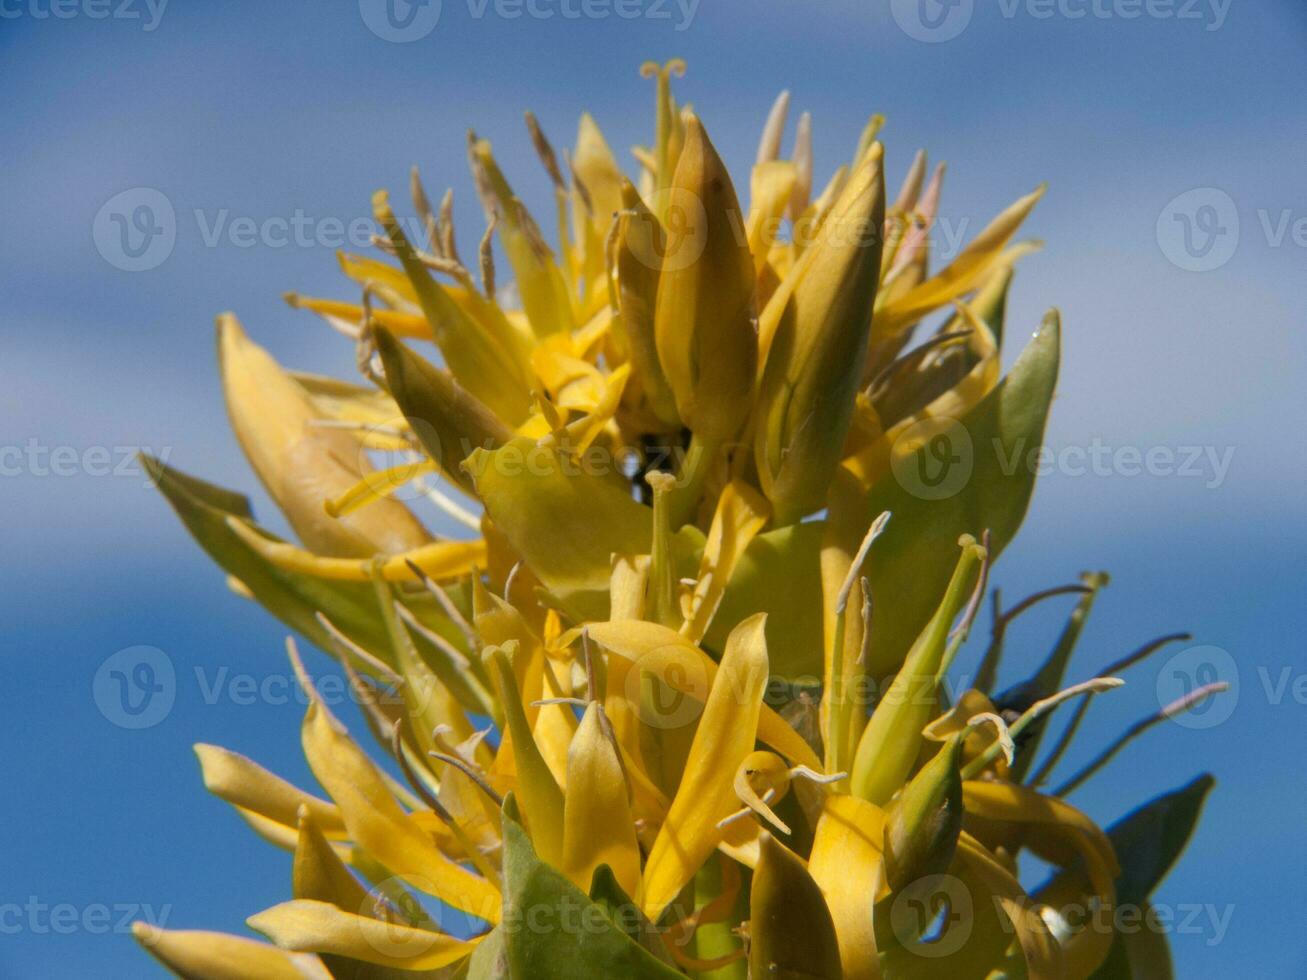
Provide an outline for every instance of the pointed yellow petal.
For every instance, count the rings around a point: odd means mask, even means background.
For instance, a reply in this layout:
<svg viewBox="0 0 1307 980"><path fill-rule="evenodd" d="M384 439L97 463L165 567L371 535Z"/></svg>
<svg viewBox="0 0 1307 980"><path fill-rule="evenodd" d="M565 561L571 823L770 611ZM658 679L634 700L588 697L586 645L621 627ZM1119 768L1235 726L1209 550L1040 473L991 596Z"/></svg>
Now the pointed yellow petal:
<svg viewBox="0 0 1307 980"><path fill-rule="evenodd" d="M298 836L292 871L292 893L295 899L307 899L331 903L346 911L361 913L371 902L369 894L347 868L312 817L306 806L300 810Z"/></svg>
<svg viewBox="0 0 1307 980"><path fill-rule="evenodd" d="M740 624L731 634L698 724L682 778L666 820L660 830L646 865L642 905L650 920L656 920L714 850L723 836L716 824L737 808L732 782L737 767L752 750L758 734L762 695L769 675L764 633L765 615L760 614Z"/></svg>
<svg viewBox="0 0 1307 980"><path fill-rule="evenodd" d="M296 826L301 807L306 807L319 830L334 838L344 838L347 834L340 812L335 805L304 792L266 770L246 757L214 745L200 743L193 747L199 760L206 789L226 802L290 827Z"/></svg>
<svg viewBox="0 0 1307 980"><path fill-rule="evenodd" d="M817 828L809 861L809 871L823 892L835 925L845 980L879 980L880 975L872 917L872 904L882 886L885 825L885 813L876 805L852 796L832 795L827 798Z"/></svg>
<svg viewBox="0 0 1307 980"><path fill-rule="evenodd" d="M558 867L563 846L563 819L564 797L541 753L525 714L522 700L508 651L501 648L488 648L484 655L494 671L507 726L507 737L511 738L517 774L516 789L533 843L544 861ZM514 643L508 648L517 656L523 655Z"/></svg>
<svg viewBox="0 0 1307 980"><path fill-rule="evenodd" d="M314 426L320 416L302 387L287 376L267 352L249 340L234 317L226 314L218 319L218 346L225 395L233 429L254 470L308 550L327 556L364 557L381 552L400 552L426 543L431 539L403 504L388 500L345 519L335 519L325 512L323 503L348 491L372 467L354 438L341 430Z"/></svg>
<svg viewBox="0 0 1307 980"><path fill-rule="evenodd" d="M257 941L219 933L198 931L163 930L143 922L135 922L132 927L133 936L154 957L183 980L247 980L256 976L262 980L330 980L331 975L315 956L291 953Z"/></svg>
<svg viewBox="0 0 1307 980"><path fill-rule="evenodd" d="M302 682L311 700L302 725L303 748L314 775L336 802L351 837L394 874L401 875L413 887L438 897L444 902L493 923L498 921L501 911L500 894L493 885L447 858L418 823L401 809L378 770L319 701L307 676Z"/></svg>
<svg viewBox="0 0 1307 980"><path fill-rule="evenodd" d="M530 405L529 389L518 359L503 343L470 318L431 275L418 258L394 214L385 191L378 191L373 197L373 211L402 262L447 365L460 384L502 418L514 425L526 416Z"/></svg>
<svg viewBox="0 0 1307 980"><path fill-rule="evenodd" d="M759 493L743 481L737 479L728 484L719 498L699 568L691 603L692 613L680 630L691 642L698 643L706 633L721 602L736 565L750 543L766 523L770 515L770 505Z"/></svg>
<svg viewBox="0 0 1307 980"><path fill-rule="evenodd" d="M601 864L608 864L621 888L629 895L637 895L641 877L640 856L622 768L612 742L603 732L597 704L591 702L573 739L568 755L568 775L564 819L564 838L561 869L578 887L588 891L594 871Z"/></svg>
<svg viewBox="0 0 1307 980"><path fill-rule="evenodd" d="M565 280L552 251L544 240L538 227L507 183L492 154L489 142L469 134L468 154L487 219L494 214L501 242L513 268L525 312L537 337L545 337L554 333L570 331L574 325L573 313Z"/></svg>
<svg viewBox="0 0 1307 980"><path fill-rule="evenodd" d="M296 951L321 953L403 970L436 970L456 962L471 954L477 944L456 939L448 935L393 922L385 922L344 911L329 903L307 900L296 900L277 905L249 918L248 925L268 936L282 948Z"/></svg>
<svg viewBox="0 0 1307 980"><path fill-rule="evenodd" d="M360 582L369 580L374 562L373 558L359 559L323 557L290 544L273 540L258 531L248 522L232 517L227 522L229 528L247 545L261 557L278 568L330 580ZM470 541L437 541L384 558L380 563L380 573L385 581L409 582L417 579L408 562L415 564L430 578L441 581L464 576L486 565L488 548L483 538Z"/></svg>
<svg viewBox="0 0 1307 980"><path fill-rule="evenodd" d="M928 314L975 288L992 268L1020 226L1044 194L1043 187L1020 199L1001 214L946 268L905 295L887 303L876 313L874 331L877 337L893 337Z"/></svg>

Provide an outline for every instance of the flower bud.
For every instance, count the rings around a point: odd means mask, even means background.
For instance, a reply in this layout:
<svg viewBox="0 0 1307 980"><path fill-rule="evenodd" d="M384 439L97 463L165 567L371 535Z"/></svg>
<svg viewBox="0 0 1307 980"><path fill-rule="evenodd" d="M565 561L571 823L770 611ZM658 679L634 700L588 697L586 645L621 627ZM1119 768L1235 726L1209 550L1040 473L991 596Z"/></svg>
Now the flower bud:
<svg viewBox="0 0 1307 980"><path fill-rule="evenodd" d="M696 116L687 116L686 135L663 214L666 236L656 308L655 333L658 358L673 392L680 417L709 445L720 445L738 432L750 410L757 364L757 336L754 321L754 268L745 238L742 214L730 177Z"/></svg>
<svg viewBox="0 0 1307 980"><path fill-rule="evenodd" d="M759 393L754 447L762 488L773 504L777 525L789 524L824 506L827 489L844 447L857 388L866 360L882 253L885 200L881 153L878 143L857 168L802 259L793 283L776 291L762 318L767 355Z"/></svg>

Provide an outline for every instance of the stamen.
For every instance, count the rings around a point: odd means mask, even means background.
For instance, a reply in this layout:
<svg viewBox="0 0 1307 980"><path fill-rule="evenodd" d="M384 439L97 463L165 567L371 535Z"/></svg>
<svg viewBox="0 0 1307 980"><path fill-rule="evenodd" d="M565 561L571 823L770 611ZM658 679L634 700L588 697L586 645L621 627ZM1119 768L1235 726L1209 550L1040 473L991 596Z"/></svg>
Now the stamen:
<svg viewBox="0 0 1307 980"><path fill-rule="evenodd" d="M456 248L453 218L453 190L451 188L446 190L441 202L439 219L441 244L440 253L445 257L456 262L461 262Z"/></svg>
<svg viewBox="0 0 1307 980"><path fill-rule="evenodd" d="M480 533L481 529L480 517L475 513L465 508L455 500L445 494L436 487L429 484L423 479L419 477L415 482L415 486L434 504L454 520L473 531Z"/></svg>
<svg viewBox="0 0 1307 980"><path fill-rule="evenodd" d="M410 189L415 208L427 234L428 241L434 254L441 255L441 244L439 238L439 227L419 175L418 166L412 166L410 174Z"/></svg>
<svg viewBox="0 0 1307 980"><path fill-rule="evenodd" d="M463 671L470 670L471 664L467 657L455 647L445 638L425 625L405 606L396 600L395 607L397 612L401 619L412 629L447 655L458 670Z"/></svg>
<svg viewBox="0 0 1307 980"><path fill-rule="evenodd" d="M1031 786L1043 785L1056 767L1074 739L1089 708L1090 700L1087 699L1079 703L1070 721L1062 731L1056 744L1030 781ZM1154 652L1172 642L1192 640L1192 635L1187 633L1176 633L1160 637L1148 643L1104 669L1101 673L1105 675L1116 675L1145 659Z"/></svg>
<svg viewBox="0 0 1307 980"><path fill-rule="evenodd" d="M503 596L504 600L511 603L511 596L512 588L518 573L525 563L520 558L512 567L505 581Z"/></svg>
<svg viewBox="0 0 1307 980"><path fill-rule="evenodd" d="M863 628L859 652L856 662L859 666L865 664L870 651L871 641L871 627L873 607L872 595L869 580L865 576L861 580L862 604L861 613Z"/></svg>
<svg viewBox="0 0 1307 980"><path fill-rule="evenodd" d="M478 650L480 646L477 634L473 627L454 603L445 590L413 561L406 559L406 564L410 570L426 589L435 598L442 609L467 640L471 650Z"/></svg>
<svg viewBox="0 0 1307 980"><path fill-rule="evenodd" d="M366 667L380 678L393 685L399 685L404 683L402 676L347 636L321 611L316 611L315 618L341 650L342 654L346 653L363 663Z"/></svg>
<svg viewBox="0 0 1307 980"><path fill-rule="evenodd" d="M890 512L884 511L874 520L859 547L837 597L835 611L838 616L842 616L846 608L851 591L873 543L883 531L891 516Z"/></svg>
<svg viewBox="0 0 1307 980"><path fill-rule="evenodd" d="M1098 677L1072 686L1049 697L1036 702L1008 727L1009 736L1014 742L1034 722L1067 700L1083 695L1090 695L1123 686L1125 681L1114 677ZM963 768L962 777L965 781L974 778L995 760L1003 748L1000 740Z"/></svg>
<svg viewBox="0 0 1307 980"><path fill-rule="evenodd" d="M1054 791L1055 796L1063 797L1071 793L1105 766L1130 742L1158 724L1191 710L1209 698L1230 688L1229 682L1219 681L1201 687L1161 708L1158 712L1143 719L1131 726L1115 741L1077 773Z"/></svg>
<svg viewBox="0 0 1307 980"><path fill-rule="evenodd" d="M495 272L493 252L493 235L498 223L498 212L491 212L486 229L480 241L478 250L483 293L493 301L495 293Z"/></svg>
<svg viewBox="0 0 1307 980"><path fill-rule="evenodd" d="M553 148L544 134L534 113L528 110L525 114L525 120L533 146L557 191L565 192L566 186L559 168Z"/></svg>
<svg viewBox="0 0 1307 980"><path fill-rule="evenodd" d="M497 807L503 809L503 798L495 791L482 774L466 761L456 755L431 749L427 754L431 757L455 767L475 783Z"/></svg>

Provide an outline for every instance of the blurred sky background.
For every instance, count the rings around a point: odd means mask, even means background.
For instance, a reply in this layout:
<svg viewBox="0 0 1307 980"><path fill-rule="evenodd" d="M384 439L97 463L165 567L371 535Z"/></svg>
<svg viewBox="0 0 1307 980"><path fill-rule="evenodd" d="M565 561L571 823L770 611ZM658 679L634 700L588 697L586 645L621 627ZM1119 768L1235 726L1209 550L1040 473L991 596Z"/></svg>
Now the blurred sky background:
<svg viewBox="0 0 1307 980"><path fill-rule="evenodd" d="M242 930L244 917L289 897L289 857L258 841L231 809L204 792L190 744L216 741L310 787L299 744L300 704L252 704L205 693L234 675L285 678L281 626L236 596L139 473L98 476L101 446L116 464L129 447L147 447L187 471L252 494L258 514L280 528L228 430L213 355L213 315L228 308L286 364L351 377L352 350L311 315L287 308L282 291L352 298L329 246L207 244L204 232L220 220L366 217L371 191L387 185L403 198L410 164L418 163L433 194L453 185L465 252L482 229L464 163L467 126L490 138L517 192L542 215L553 203L520 121L533 108L557 146L570 144L581 108L591 109L617 152L652 138L652 87L636 73L641 61L681 55L690 67L677 92L697 108L734 173L746 174L766 110L781 87L814 116L818 184L848 155L870 111L889 117L883 136L894 185L919 146L950 166L941 216L970 237L1009 202L1047 179L1051 190L1025 229L1048 246L1020 266L1008 315L1008 361L1051 305L1064 311L1066 355L1048 443L1062 447L1207 447L1230 462L1223 476L1205 463L1196 475L1050 475L1040 483L1025 529L994 571L1009 600L1100 567L1113 573L1083 639L1073 675L1082 678L1152 636L1183 628L1232 655L1240 688L1228 720L1206 728L1159 727L1072 799L1103 823L1208 769L1220 780L1190 851L1156 897L1160 905L1213 907L1228 929L1201 920L1172 939L1180 977L1307 976L1307 939L1301 925L1307 707L1292 696L1305 664L1304 294L1307 204L1306 10L1299 0L1246 0L1135 4L1125 0L964 2L965 30L947 42L913 38L912 4L848 0L704 0L694 8L643 0L640 18L562 17L560 0L537 0L548 20L471 0L444 0L438 25L418 41L391 44L368 28L374 2L169 2L158 17L140 0L69 0L70 18L48 17L50 0L0 0L0 165L0 446L11 448L0 484L4 560L0 564L0 909L0 978L131 978L156 975L118 920L152 912L170 927ZM118 728L97 706L92 683L106 657L137 644L164 650L177 671L176 705L155 727ZM140 186L161 192L176 211L176 247L148 272L122 272L96 249L95 216L115 194ZM1104 740L1158 706L1155 682L1166 656L1130 673L1124 691L1096 700L1089 727ZM1052 604L1013 627L1004 682L1020 678L1046 654L1066 609ZM1175 209L1186 208L1215 251L1177 255ZM48 473L27 448L75 450L74 474ZM32 904L72 906L75 924L54 924ZM1098 747L1082 736L1073 764Z"/></svg>

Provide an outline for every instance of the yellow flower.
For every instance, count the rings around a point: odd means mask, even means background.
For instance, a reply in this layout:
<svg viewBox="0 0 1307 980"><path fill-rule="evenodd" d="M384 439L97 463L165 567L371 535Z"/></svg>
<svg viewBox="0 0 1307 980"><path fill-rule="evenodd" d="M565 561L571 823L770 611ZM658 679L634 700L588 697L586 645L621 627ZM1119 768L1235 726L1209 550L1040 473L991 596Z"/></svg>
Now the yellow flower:
<svg viewBox="0 0 1307 980"><path fill-rule="evenodd" d="M456 245L450 194L434 209L415 172L411 189L422 235L409 235L384 191L374 195L380 257L340 256L360 302L291 295L350 339L365 385L285 371L226 314L219 322L220 362L232 425L251 465L299 540L285 542L257 524L244 497L147 460L162 492L238 594L258 601L336 661L387 764L378 766L332 711L292 642L287 651L308 703L300 736L319 796L217 746L196 746L205 784L267 841L294 854L291 898L247 920L268 941L138 926L137 939L181 977L733 977L1079 977L1142 954L1127 935L1085 929L1074 909L1143 904L1192 828L1208 781L1158 800L1169 820L1133 815L1112 835L1044 785L1093 698L1161 642L1078 684L1063 684L1074 641L1105 576L1039 595L996 618L975 688L950 696L949 675L976 618L993 562L1022 522L1034 477L1001 461L1040 442L1060 363L1060 323L1052 313L1005 379L998 377L1007 289L1027 246L1010 243L1042 191L1016 202L944 269L932 270L928 236L943 185L919 154L889 206L875 116L852 157L814 198L811 116L802 116L792 156L782 158L788 93L767 117L745 209L700 120L671 94L676 61L644 68L656 81L655 136L628 180L593 119L583 115L566 173L533 116L527 127L555 192L557 239L552 245L511 188L486 142L470 135L467 153L487 224L471 268ZM1021 609L1071 591L1083 596L1058 647L1031 680L995 694L1004 628ZM1067 793L1101 769L1130 737L1220 691L1215 684L1145 720L1067 783ZM1037 768L1032 766L1048 714L1078 699L1077 716ZM1060 869L1054 880L1032 895L1016 874L1023 849ZM511 283L495 273L494 239L511 265ZM399 496L433 504L426 526Z"/></svg>

